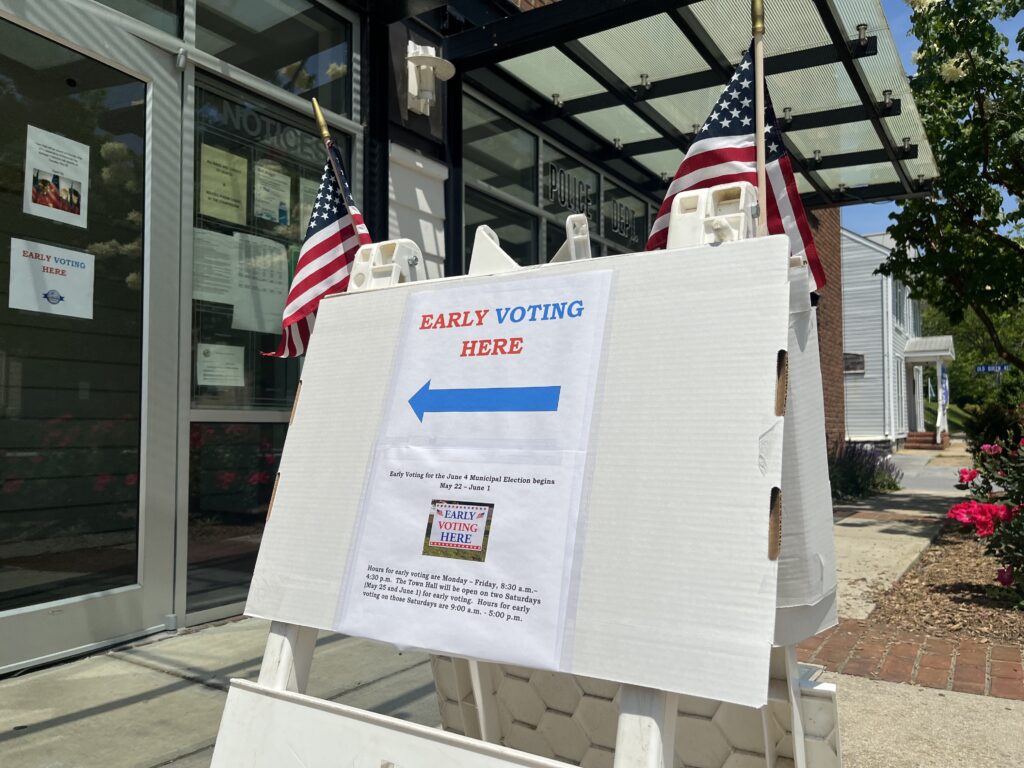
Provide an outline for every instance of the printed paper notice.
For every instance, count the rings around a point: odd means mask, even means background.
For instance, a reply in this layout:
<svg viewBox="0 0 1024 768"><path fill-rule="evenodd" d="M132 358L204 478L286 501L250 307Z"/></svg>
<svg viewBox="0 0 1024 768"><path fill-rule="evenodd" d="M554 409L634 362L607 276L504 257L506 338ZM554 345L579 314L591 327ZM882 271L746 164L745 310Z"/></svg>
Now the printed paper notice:
<svg viewBox="0 0 1024 768"><path fill-rule="evenodd" d="M259 219L276 223L282 225L288 225L291 206L291 176L281 172L276 166L266 162L260 162L255 165L254 172L254 215Z"/></svg>
<svg viewBox="0 0 1024 768"><path fill-rule="evenodd" d="M23 202L23 212L55 221L85 228L87 224L90 150L88 146L28 124L27 131Z"/></svg>
<svg viewBox="0 0 1024 768"><path fill-rule="evenodd" d="M88 319L93 318L93 304L95 257L91 254L24 240L11 238L9 290L9 308Z"/></svg>
<svg viewBox="0 0 1024 768"><path fill-rule="evenodd" d="M319 193L320 181L300 178L299 183L299 204L298 221L302 226L306 226L311 219L313 208Z"/></svg>
<svg viewBox="0 0 1024 768"><path fill-rule="evenodd" d="M208 230L196 228L194 232L193 251L193 299L234 305L235 301L239 257L240 241L235 237Z"/></svg>
<svg viewBox="0 0 1024 768"><path fill-rule="evenodd" d="M526 279L482 288L474 285L422 290L409 296L401 341L335 628L343 632L448 654L547 669L558 669L563 641L593 403L603 344L611 271L599 271L569 276Z"/></svg>
<svg viewBox="0 0 1024 768"><path fill-rule="evenodd" d="M244 347L198 343L196 355L196 370L197 386L240 387L244 386Z"/></svg>
<svg viewBox="0 0 1024 768"><path fill-rule="evenodd" d="M201 148L199 202L200 214L236 224L243 225L247 223L247 201L248 161L245 157L202 143Z"/></svg>
<svg viewBox="0 0 1024 768"><path fill-rule="evenodd" d="M282 317L288 290L288 266L287 249L282 243L266 238L245 234L235 234L238 243L237 282L232 321L232 328L266 333L281 333Z"/></svg>

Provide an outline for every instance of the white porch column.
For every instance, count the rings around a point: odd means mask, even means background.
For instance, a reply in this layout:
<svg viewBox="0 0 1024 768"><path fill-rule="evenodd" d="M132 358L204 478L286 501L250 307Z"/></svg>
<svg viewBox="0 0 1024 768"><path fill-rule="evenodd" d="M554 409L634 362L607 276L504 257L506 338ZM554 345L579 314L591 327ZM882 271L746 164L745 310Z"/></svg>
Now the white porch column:
<svg viewBox="0 0 1024 768"><path fill-rule="evenodd" d="M935 440L937 444L941 444L941 435L945 419L946 406L943 401L942 378L942 358L935 359L936 379L937 401L935 432Z"/></svg>

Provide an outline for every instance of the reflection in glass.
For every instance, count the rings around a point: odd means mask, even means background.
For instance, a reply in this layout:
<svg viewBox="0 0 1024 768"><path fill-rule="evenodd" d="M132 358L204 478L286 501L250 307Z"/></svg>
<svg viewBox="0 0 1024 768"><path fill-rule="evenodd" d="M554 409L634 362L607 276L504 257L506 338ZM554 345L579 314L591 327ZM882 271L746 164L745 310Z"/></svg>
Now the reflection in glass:
<svg viewBox="0 0 1024 768"><path fill-rule="evenodd" d="M488 225L498 234L501 248L521 265L525 266L538 263L539 249L538 245L537 220L532 216L491 199L468 187L465 191L464 215L465 219L466 266L467 271L477 226Z"/></svg>
<svg viewBox="0 0 1024 768"><path fill-rule="evenodd" d="M466 179L482 182L527 203L535 204L537 200L537 145L534 137L511 121L495 113L473 99L465 98L463 102L463 166Z"/></svg>
<svg viewBox="0 0 1024 768"><path fill-rule="evenodd" d="M197 47L288 91L307 99L316 97L323 106L340 114L351 115L352 28L350 23L305 0L198 0L196 40Z"/></svg>
<svg viewBox="0 0 1024 768"><path fill-rule="evenodd" d="M276 349L280 336L282 311L320 181L325 155L322 144L312 133L291 123L292 117L240 91L218 83L201 83L196 91L196 179L193 242L193 330L192 401L195 408L290 408L298 378L298 360L270 358L260 354Z"/></svg>
<svg viewBox="0 0 1024 768"><path fill-rule="evenodd" d="M0 21L0 179L0 274L10 274L11 237L93 254L94 259L92 319L9 308L8 298L0 302L0 611L137 583L143 267L145 123L146 85L133 78L5 21ZM87 228L21 212L28 125L89 147Z"/></svg>
<svg viewBox="0 0 1024 768"><path fill-rule="evenodd" d="M272 493L287 427L282 424L226 423L192 423L190 431L188 561L186 611L191 612L245 601Z"/></svg>

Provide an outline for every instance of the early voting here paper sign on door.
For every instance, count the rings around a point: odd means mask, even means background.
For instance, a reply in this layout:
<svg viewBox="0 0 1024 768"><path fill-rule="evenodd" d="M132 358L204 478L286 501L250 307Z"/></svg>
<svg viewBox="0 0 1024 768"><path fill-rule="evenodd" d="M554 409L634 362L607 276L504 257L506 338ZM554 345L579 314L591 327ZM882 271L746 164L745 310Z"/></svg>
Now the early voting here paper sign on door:
<svg viewBox="0 0 1024 768"><path fill-rule="evenodd" d="M410 647L544 668L557 668L561 651L595 391L601 360L612 271L593 271L575 275L529 278L490 285L440 287L413 292L408 298L386 404L363 498L336 622L339 631Z"/></svg>

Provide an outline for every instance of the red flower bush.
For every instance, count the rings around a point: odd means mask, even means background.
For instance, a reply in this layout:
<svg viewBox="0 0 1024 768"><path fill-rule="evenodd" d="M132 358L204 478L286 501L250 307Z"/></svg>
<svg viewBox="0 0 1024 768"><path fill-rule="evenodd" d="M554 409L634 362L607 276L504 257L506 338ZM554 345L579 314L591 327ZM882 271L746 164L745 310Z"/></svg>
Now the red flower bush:
<svg viewBox="0 0 1024 768"><path fill-rule="evenodd" d="M1014 592L1019 608L1024 609L1024 581L1015 580L1015 575L1024 572L1024 473L1024 458L1016 447L1024 445L1024 438L1018 444L987 443L980 446L975 456L974 468L960 468L958 488L969 491L971 498L952 507L946 516L966 526L972 526L975 534L985 541L986 552L996 558L1003 567L997 570L995 580L1001 586Z"/></svg>

